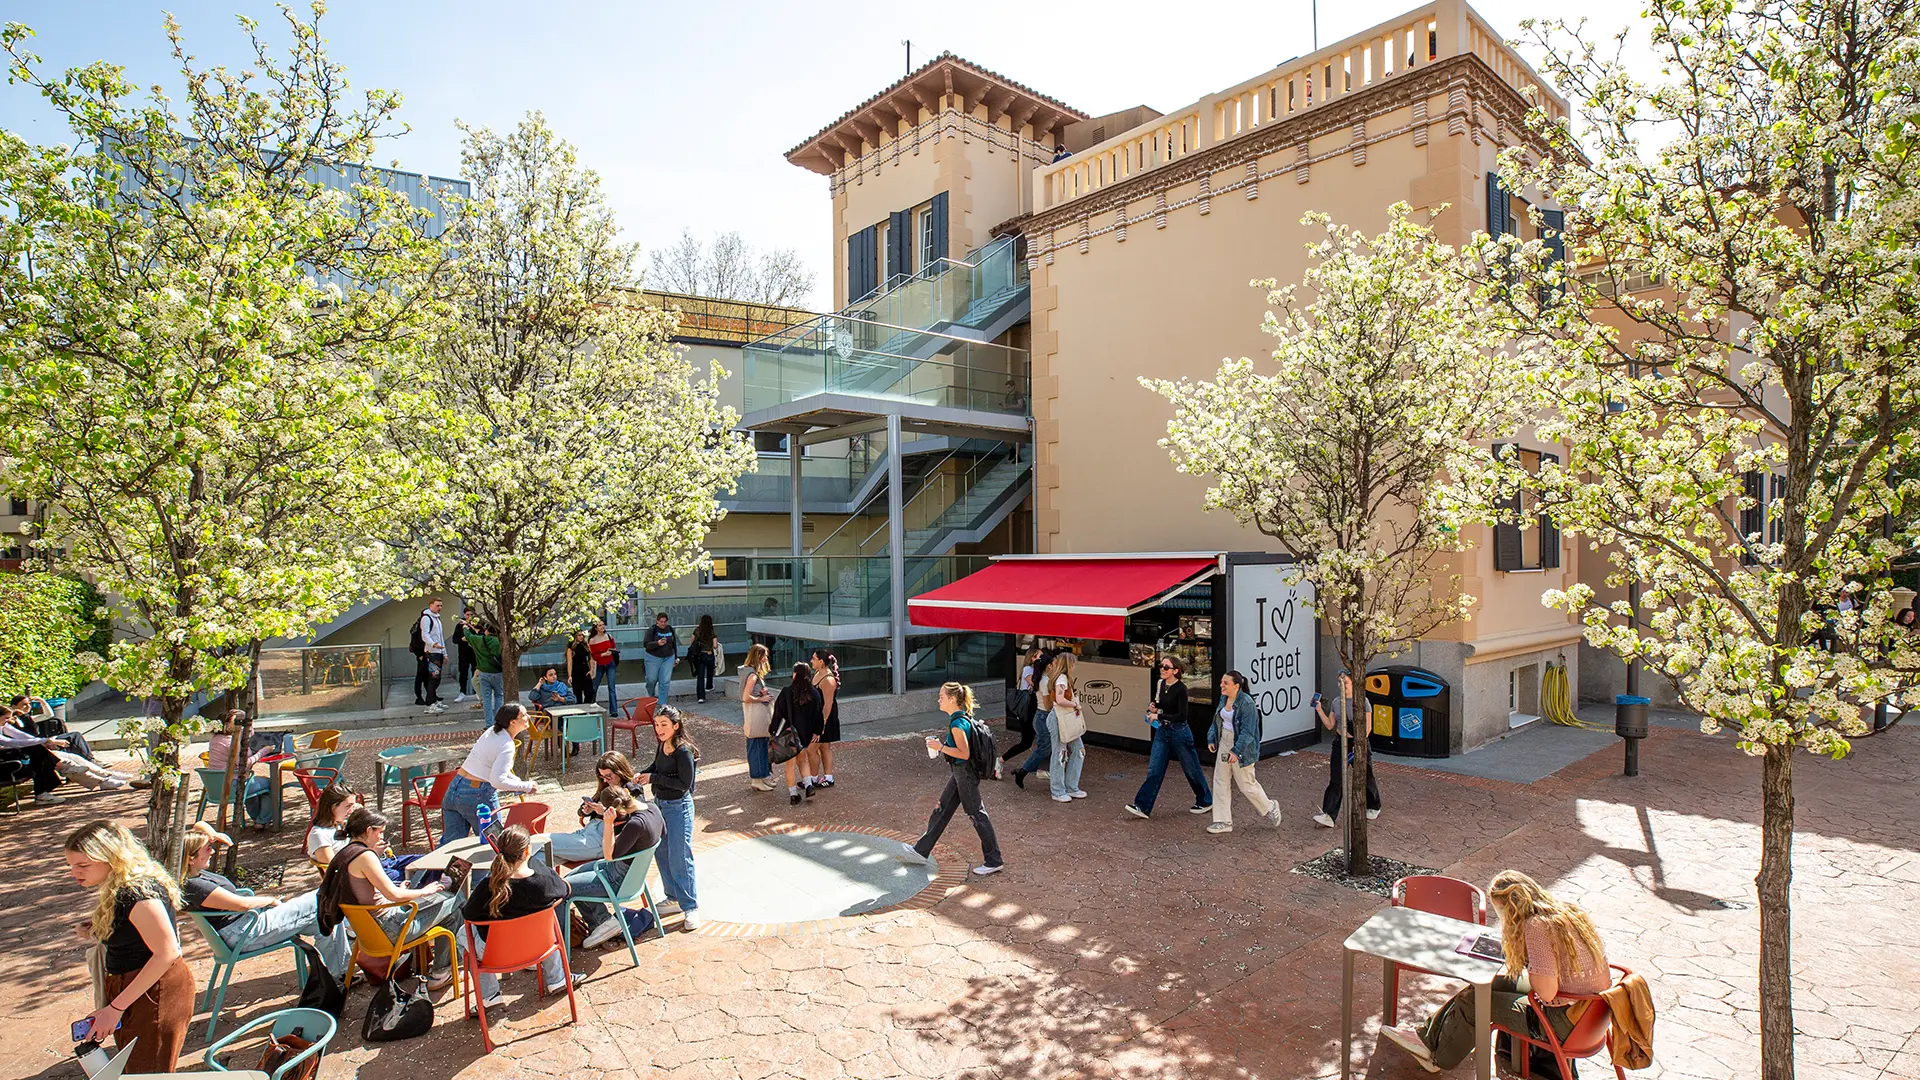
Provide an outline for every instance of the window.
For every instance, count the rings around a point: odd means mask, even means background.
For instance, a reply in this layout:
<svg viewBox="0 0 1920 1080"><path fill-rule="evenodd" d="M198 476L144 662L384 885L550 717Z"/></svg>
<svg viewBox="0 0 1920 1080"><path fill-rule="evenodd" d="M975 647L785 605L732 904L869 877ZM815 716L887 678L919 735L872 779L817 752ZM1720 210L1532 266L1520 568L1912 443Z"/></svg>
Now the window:
<svg viewBox="0 0 1920 1080"><path fill-rule="evenodd" d="M1510 494L1499 522L1495 524L1493 537L1495 570L1507 572L1558 568L1561 564L1559 531L1540 507L1537 493L1523 487ZM1515 456L1519 465L1530 475L1537 475L1545 464L1559 464L1558 455L1522 448L1514 444L1496 444L1493 449L1497 457ZM1534 519L1529 529L1521 526L1530 519Z"/></svg>
<svg viewBox="0 0 1920 1080"><path fill-rule="evenodd" d="M785 455L789 453L789 437L786 433L767 431L754 431L752 434L755 451L761 454L770 454ZM807 447L803 446L802 453L805 457Z"/></svg>
<svg viewBox="0 0 1920 1080"><path fill-rule="evenodd" d="M1740 508L1738 524L1742 540L1758 545L1770 545L1782 543L1784 538L1784 515L1773 511L1773 505L1784 493L1785 477L1777 474L1753 471L1743 474L1743 497L1752 504ZM1754 565L1758 560L1743 546L1739 561L1744 565Z"/></svg>
<svg viewBox="0 0 1920 1080"><path fill-rule="evenodd" d="M739 556L714 556L711 567L700 572L700 586L705 587L746 587L751 583L753 559Z"/></svg>
<svg viewBox="0 0 1920 1080"><path fill-rule="evenodd" d="M932 266L937 259L943 256L944 252L937 251L935 244L936 239L935 216L933 208L930 206L919 211L917 217L918 247L918 265L922 269Z"/></svg>
<svg viewBox="0 0 1920 1080"><path fill-rule="evenodd" d="M15 516L27 516L30 512L29 500L17 497L8 497L8 514Z"/></svg>

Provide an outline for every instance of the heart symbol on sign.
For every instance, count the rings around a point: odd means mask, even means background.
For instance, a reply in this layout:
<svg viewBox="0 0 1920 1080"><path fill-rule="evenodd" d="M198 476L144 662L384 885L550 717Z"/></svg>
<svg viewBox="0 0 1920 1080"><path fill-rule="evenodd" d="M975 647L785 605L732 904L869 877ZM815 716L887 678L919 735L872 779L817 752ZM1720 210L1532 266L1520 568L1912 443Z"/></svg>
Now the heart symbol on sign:
<svg viewBox="0 0 1920 1080"><path fill-rule="evenodd" d="M1289 640L1295 616L1295 599L1290 597L1282 604L1276 605L1271 609L1269 619L1272 630L1278 639L1283 642Z"/></svg>

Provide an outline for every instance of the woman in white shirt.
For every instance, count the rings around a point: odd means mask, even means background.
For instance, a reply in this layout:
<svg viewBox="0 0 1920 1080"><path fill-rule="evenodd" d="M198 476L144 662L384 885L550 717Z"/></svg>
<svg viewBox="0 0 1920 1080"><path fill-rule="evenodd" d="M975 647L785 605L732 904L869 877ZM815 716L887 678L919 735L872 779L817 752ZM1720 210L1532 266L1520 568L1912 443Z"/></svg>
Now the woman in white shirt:
<svg viewBox="0 0 1920 1080"><path fill-rule="evenodd" d="M1079 733L1070 739L1062 739L1062 721L1076 722L1079 713L1077 679L1074 673L1075 659L1072 653L1061 652L1046 672L1052 684L1054 711L1049 719L1054 761L1048 779L1053 801L1064 802L1087 798L1087 793L1079 788L1085 758L1084 737L1084 724L1079 724ZM1063 717L1062 712L1070 713L1071 717Z"/></svg>
<svg viewBox="0 0 1920 1080"><path fill-rule="evenodd" d="M519 778L512 772L517 738L531 725L525 705L515 702L502 706L495 714L492 727L481 735L459 769L442 803L443 817L442 846L479 833L478 811L481 805L488 805L493 816L499 815L498 792L533 794L539 790L535 783Z"/></svg>

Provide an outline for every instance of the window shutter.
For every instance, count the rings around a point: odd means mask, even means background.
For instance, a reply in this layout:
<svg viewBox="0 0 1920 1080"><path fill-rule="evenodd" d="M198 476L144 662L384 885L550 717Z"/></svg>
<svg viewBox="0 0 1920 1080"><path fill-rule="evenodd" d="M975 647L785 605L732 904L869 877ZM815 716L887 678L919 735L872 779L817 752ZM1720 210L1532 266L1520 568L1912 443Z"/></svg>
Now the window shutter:
<svg viewBox="0 0 1920 1080"><path fill-rule="evenodd" d="M1518 524L1521 499L1521 491L1516 487L1509 496L1502 500L1502 509L1493 528L1494 563L1496 571L1516 571L1522 569L1523 553L1521 532ZM1493 451L1496 459L1504 459L1513 455L1516 444L1494 444Z"/></svg>
<svg viewBox="0 0 1920 1080"><path fill-rule="evenodd" d="M942 192L933 197L931 205L933 236L933 254L935 258L946 258L952 255L949 245L948 208L948 193Z"/></svg>
<svg viewBox="0 0 1920 1080"><path fill-rule="evenodd" d="M1561 538L1559 530L1548 513L1543 510L1538 517L1538 526L1540 534L1541 567L1546 570L1561 567ZM1558 455L1543 453L1541 457L1543 471L1548 464L1557 465L1559 461Z"/></svg>
<svg viewBox="0 0 1920 1080"><path fill-rule="evenodd" d="M1496 238L1514 233L1509 195L1498 172L1490 170L1486 174L1487 196L1487 232Z"/></svg>
<svg viewBox="0 0 1920 1080"><path fill-rule="evenodd" d="M877 227L871 226L848 237L848 303L853 304L864 300L874 291L877 284L875 261L876 257Z"/></svg>
<svg viewBox="0 0 1920 1080"><path fill-rule="evenodd" d="M1541 210L1542 223L1546 233L1543 243L1547 253L1548 267L1560 266L1564 269L1567 257L1564 238L1565 214L1559 210ZM1552 303L1559 295L1563 287L1558 285L1543 285L1538 292L1539 303L1544 307Z"/></svg>
<svg viewBox="0 0 1920 1080"><path fill-rule="evenodd" d="M1753 543L1765 543L1764 530L1765 477L1759 471L1750 471L1743 474L1743 495L1754 504L1742 509L1739 518L1739 529L1743 540ZM1750 565L1756 562L1743 545L1740 562Z"/></svg>
<svg viewBox="0 0 1920 1080"><path fill-rule="evenodd" d="M912 215L910 209L891 213L889 217L887 262L882 274L882 282L890 282L895 275L912 274L912 257L913 245Z"/></svg>

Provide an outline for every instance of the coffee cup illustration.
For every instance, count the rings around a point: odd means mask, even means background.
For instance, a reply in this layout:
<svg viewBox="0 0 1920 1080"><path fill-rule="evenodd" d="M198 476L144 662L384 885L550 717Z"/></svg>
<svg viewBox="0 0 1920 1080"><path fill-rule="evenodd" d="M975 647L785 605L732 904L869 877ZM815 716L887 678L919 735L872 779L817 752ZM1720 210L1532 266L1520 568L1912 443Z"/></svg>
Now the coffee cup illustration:
<svg viewBox="0 0 1920 1080"><path fill-rule="evenodd" d="M1098 715L1106 715L1120 704L1123 694L1121 687L1107 679L1094 679L1083 683L1081 687L1081 703Z"/></svg>

